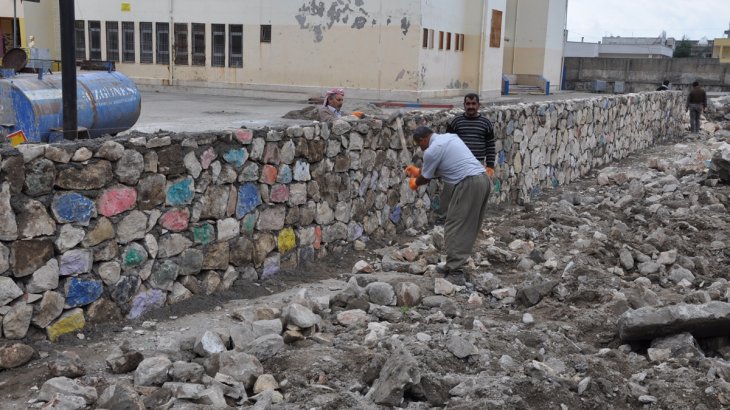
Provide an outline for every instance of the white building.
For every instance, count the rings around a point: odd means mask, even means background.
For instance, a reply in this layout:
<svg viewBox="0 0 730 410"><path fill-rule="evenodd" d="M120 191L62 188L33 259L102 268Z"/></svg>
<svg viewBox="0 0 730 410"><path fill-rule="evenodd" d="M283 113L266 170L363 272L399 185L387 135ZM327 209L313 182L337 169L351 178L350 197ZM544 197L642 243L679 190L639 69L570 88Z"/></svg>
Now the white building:
<svg viewBox="0 0 730 410"><path fill-rule="evenodd" d="M320 94L323 88L335 86L348 88L348 95L362 98L415 100L419 98L457 96L471 90L490 96L500 94L502 74L522 74L548 77L555 87L559 84L567 0L334 0L322 1L298 0L210 0L206 2L187 0L128 0L117 3L94 0L76 0L76 55L79 60L113 60L117 68L143 86L175 86L190 90L215 89L222 93L275 96L285 93ZM25 3L26 33L35 35L37 47L50 48L53 58L60 58L58 1L44 1L40 3ZM505 39L505 28L512 35L512 43Z"/></svg>
<svg viewBox="0 0 730 410"><path fill-rule="evenodd" d="M574 42L566 41L565 46L565 57L594 57L617 58L671 58L674 52L675 38L664 38L660 36L655 38L635 37L603 37L601 42L595 43Z"/></svg>

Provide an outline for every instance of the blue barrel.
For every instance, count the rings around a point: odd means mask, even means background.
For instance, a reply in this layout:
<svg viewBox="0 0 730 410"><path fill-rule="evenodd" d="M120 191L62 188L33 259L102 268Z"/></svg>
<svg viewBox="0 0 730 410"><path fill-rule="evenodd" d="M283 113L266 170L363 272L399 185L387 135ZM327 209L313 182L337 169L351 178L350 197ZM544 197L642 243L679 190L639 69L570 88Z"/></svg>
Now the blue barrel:
<svg viewBox="0 0 730 410"><path fill-rule="evenodd" d="M22 130L30 142L48 142L53 129L58 129L63 127L62 80L61 74L47 75L40 79L35 75L21 75L0 80L0 120L6 133ZM96 138L106 134L115 134L131 128L139 118L141 106L141 97L136 86L129 78L118 72L82 72L77 74L78 127L87 128L90 138ZM8 111L5 107L12 107Z"/></svg>

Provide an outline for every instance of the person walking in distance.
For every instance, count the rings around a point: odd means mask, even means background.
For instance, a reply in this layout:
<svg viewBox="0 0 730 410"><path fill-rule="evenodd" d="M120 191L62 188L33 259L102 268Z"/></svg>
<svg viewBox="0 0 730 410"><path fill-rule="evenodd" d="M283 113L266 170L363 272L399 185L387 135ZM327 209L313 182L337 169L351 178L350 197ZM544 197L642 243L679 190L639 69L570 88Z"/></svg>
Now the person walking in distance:
<svg viewBox="0 0 730 410"><path fill-rule="evenodd" d="M687 108L690 112L690 129L693 134L699 132L700 124L700 117L706 108L707 102L706 92L699 85L699 81L694 81L692 84L692 88L687 98Z"/></svg>
<svg viewBox="0 0 730 410"><path fill-rule="evenodd" d="M414 165L410 165L405 169L410 189L417 190L420 185L428 184L430 180L439 177L446 183L454 186L444 226L444 235L446 251L446 264L441 270L445 275L446 279L455 284L462 285L466 282L464 268L470 256L484 217L491 188L491 184L483 165L472 153L464 142L456 134L436 134L428 126L418 126L413 133L413 141L423 150L423 168L419 169Z"/></svg>
<svg viewBox="0 0 730 410"><path fill-rule="evenodd" d="M479 112L480 106L479 96L474 93L469 93L464 98L464 113L453 118L447 127L446 132L458 135L478 161L485 165L488 176L493 178L496 155L495 138L492 123ZM436 225L444 224L453 192L454 186L444 181L443 187L439 201L439 207L436 214Z"/></svg>

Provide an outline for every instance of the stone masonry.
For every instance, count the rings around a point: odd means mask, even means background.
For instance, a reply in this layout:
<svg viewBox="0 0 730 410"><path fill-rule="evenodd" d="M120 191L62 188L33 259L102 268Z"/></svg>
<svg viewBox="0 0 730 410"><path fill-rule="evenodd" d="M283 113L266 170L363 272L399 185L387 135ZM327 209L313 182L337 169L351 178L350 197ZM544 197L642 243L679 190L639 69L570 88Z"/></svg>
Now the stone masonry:
<svg viewBox="0 0 730 410"><path fill-rule="evenodd" d="M390 236L409 228L426 229L431 210L438 207L438 184L434 182L415 193L409 189L401 168L419 157L410 143L410 131L423 122L442 132L455 111L435 113L413 112L389 122L377 119L341 119L329 126L315 122L310 125L198 135L155 135L51 144L24 144L15 149L0 147L0 329L5 339L23 339L31 326L44 329L51 340L91 323L123 317L133 319L164 305L182 301L196 294L210 294L229 288L238 277L265 278L296 267L354 241ZM482 111L494 122L498 141L494 202L528 202L543 189L568 183L590 171L681 132L684 101L680 93L662 92L496 107Z"/></svg>

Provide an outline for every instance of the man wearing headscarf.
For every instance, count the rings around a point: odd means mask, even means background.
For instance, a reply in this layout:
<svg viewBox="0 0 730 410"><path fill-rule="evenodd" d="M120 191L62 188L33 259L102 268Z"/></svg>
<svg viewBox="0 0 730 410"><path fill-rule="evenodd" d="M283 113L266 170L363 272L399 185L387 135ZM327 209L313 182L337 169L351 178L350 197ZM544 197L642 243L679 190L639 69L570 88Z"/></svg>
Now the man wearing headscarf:
<svg viewBox="0 0 730 410"><path fill-rule="evenodd" d="M322 106L319 110L319 118L321 122L331 122L341 117L342 115L341 108L344 101L344 90L341 88L334 88L327 91L325 94L324 102Z"/></svg>

